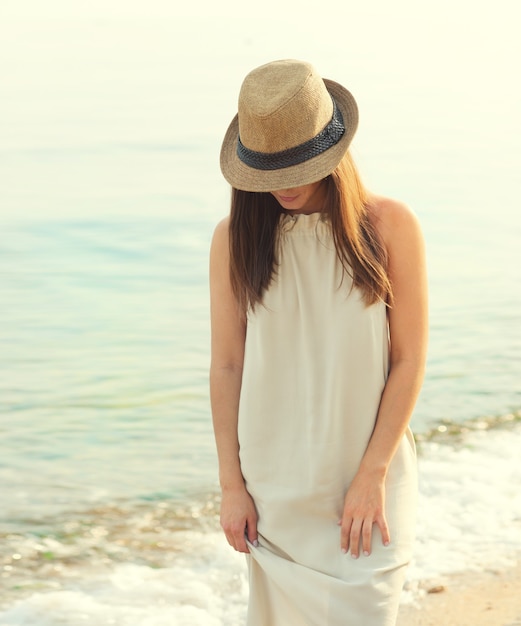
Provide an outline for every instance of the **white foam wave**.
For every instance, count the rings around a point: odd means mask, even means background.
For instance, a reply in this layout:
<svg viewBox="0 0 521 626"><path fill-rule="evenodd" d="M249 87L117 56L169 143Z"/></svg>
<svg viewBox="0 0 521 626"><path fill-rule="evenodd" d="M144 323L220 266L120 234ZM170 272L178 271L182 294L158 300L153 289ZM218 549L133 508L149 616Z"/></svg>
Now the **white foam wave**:
<svg viewBox="0 0 521 626"><path fill-rule="evenodd" d="M76 626L83 623L124 626L238 626L244 622L247 599L247 578L244 558L230 549L220 532L203 532L183 531L181 550L173 553L171 564L159 568L129 563L116 565L110 570L83 571L71 581L62 582L60 588L31 594L0 612L0 626ZM470 433L460 446L429 442L422 444L422 453L419 459L420 485L417 538L414 561L410 569L404 602L411 600L421 580L440 576L457 571L507 567L521 550L521 465L518 460L521 443L521 427L505 430L498 429Z"/></svg>
<svg viewBox="0 0 521 626"><path fill-rule="evenodd" d="M410 571L411 580L417 580L458 571L505 567L513 564L521 551L521 466L519 454L521 447L521 427L515 429L478 431L469 434L460 447L432 442L423 444L424 454L419 460L420 490L415 558Z"/></svg>
<svg viewBox="0 0 521 626"><path fill-rule="evenodd" d="M128 626L219 626L223 624L238 626L244 622L247 592L244 557L235 553L224 544L220 533L201 535L197 533L186 533L186 544L193 546L194 554L186 553L174 556L172 566L158 569L136 564L119 564L108 574L86 574L81 584L75 583L75 589L63 589L42 593L35 593L15 604L0 614L0 625L5 626L45 626L90 624Z"/></svg>

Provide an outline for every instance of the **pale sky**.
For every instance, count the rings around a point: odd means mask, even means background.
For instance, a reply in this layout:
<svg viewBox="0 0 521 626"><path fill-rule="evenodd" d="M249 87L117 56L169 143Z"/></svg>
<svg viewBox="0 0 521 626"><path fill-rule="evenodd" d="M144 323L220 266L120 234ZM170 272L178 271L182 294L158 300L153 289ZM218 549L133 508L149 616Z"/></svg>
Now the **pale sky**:
<svg viewBox="0 0 521 626"><path fill-rule="evenodd" d="M321 6L275 0L246 5L243 0L181 0L0 0L0 119L6 120L0 147L0 167L5 184L0 201L0 213L10 206L15 213L38 206L71 206L66 193L83 198L110 193L140 181L139 173L147 171L148 188L170 190L177 171L166 158L164 172L130 152L125 156L133 162L122 167L122 160L93 155L80 166L78 152L131 143L187 142L195 146L197 137L206 137L208 154L217 154L221 135L234 112L240 80L254 66L278 58L300 58L313 62L324 76L342 82L354 91L363 113L357 139L378 182L400 186L399 175L410 178L397 161L401 158L430 155L428 179L447 179L446 173L481 177L481 173L505 178L508 184L490 183L490 194L512 195L521 151L521 83L516 80L521 53L516 0L497 0L482 6L474 0L439 0L436 4L419 0L333 0ZM64 155L65 164L57 162L57 150L74 150L75 158ZM216 164L212 161L205 166L218 175ZM209 102L200 100L208 84ZM194 119L195 135L185 120ZM462 154L456 156L449 146L457 146ZM178 185L188 185L183 174Z"/></svg>

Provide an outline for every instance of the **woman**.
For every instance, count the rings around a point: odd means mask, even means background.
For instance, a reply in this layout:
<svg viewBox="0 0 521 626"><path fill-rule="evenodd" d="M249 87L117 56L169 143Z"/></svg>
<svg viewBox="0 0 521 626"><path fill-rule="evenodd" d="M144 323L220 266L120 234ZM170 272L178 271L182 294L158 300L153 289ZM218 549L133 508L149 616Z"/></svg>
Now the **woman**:
<svg viewBox="0 0 521 626"><path fill-rule="evenodd" d="M404 204L368 193L361 183L348 150L358 122L358 109L351 93L335 82L321 79L310 64L286 59L254 69L242 83L238 111L225 136L221 152L221 170L232 187L231 214L215 230L210 257L212 352L210 379L212 409L222 492L221 523L230 546L248 555L250 590L248 621L249 626L389 626L395 623L400 594L413 545L416 486L415 446L408 425L423 378L427 338L427 296L423 242L417 219Z"/></svg>

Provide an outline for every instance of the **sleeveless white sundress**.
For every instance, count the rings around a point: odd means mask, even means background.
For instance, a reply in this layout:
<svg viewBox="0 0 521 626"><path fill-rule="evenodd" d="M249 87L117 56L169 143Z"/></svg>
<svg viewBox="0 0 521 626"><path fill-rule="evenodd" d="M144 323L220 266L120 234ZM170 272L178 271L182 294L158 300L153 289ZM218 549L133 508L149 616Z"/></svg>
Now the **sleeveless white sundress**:
<svg viewBox="0 0 521 626"><path fill-rule="evenodd" d="M341 552L339 520L343 510L344 496L358 468L374 427L380 400L388 372L389 344L386 308L382 302L366 307L348 275L344 275L335 251L329 222L317 213L280 216L276 274L262 302L248 315L245 354L238 423L241 467L248 489L258 510L259 547L249 546L248 565L250 589L247 626L394 626L406 568L411 556L414 537L417 479L414 441L408 429L392 462L386 482L386 511L392 543L384 548L378 526L373 527L372 555L355 559Z"/></svg>

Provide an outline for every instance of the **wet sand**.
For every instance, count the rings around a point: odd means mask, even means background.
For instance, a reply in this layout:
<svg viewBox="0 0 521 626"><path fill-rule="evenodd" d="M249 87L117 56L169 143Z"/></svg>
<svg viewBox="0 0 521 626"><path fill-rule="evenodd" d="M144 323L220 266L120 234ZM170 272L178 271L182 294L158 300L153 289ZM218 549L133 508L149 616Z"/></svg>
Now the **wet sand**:
<svg viewBox="0 0 521 626"><path fill-rule="evenodd" d="M396 626L521 626L521 559L517 559L517 565L511 568L497 571L491 568L481 572L469 572L445 577L423 583L419 597L413 604L402 605Z"/></svg>

